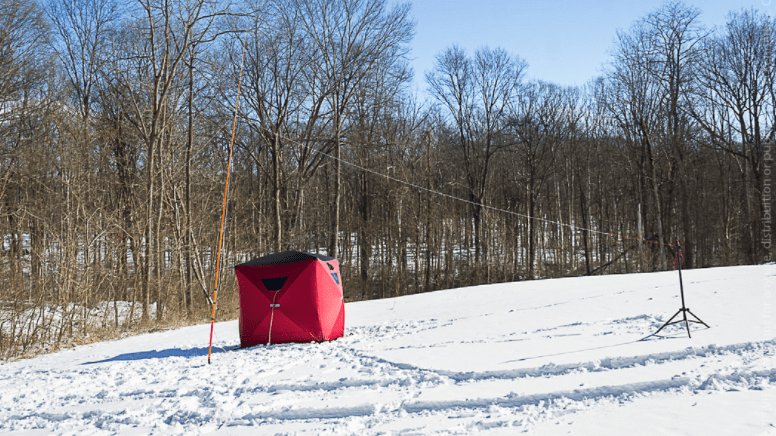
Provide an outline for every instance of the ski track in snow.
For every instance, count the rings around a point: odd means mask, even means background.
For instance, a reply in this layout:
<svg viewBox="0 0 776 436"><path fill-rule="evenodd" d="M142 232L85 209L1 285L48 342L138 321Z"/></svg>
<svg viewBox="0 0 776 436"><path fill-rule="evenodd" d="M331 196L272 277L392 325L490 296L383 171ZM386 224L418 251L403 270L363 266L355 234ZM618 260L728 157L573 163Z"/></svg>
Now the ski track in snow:
<svg viewBox="0 0 776 436"><path fill-rule="evenodd" d="M329 343L273 345L234 350L234 337L214 346L213 365L206 365L207 347L161 346L149 352L157 343L151 334L145 342L140 337L109 343L110 350L99 353L100 344L53 355L0 365L0 432L76 434L256 434L257 428L264 434L371 434L442 435L532 431L537 424L577 413L631 403L637 399L657 396L682 397L743 391L768 391L776 387L776 338L718 345L712 344L677 348L673 343L690 343L681 338L685 327L671 326L659 337L643 334L658 329L668 317L640 311L619 318L589 319L566 323L553 321L541 327L522 331L510 328L496 329L477 339L463 333L459 339L441 333L478 318L511 316L522 311L549 313L558 308L604 297L632 298L648 286L629 291L598 292L553 303L499 311L484 308L467 317L434 316L423 319L390 319L377 323L347 327L345 337ZM383 357L392 353L430 352L449 347L480 346L497 347L575 339L608 340L597 347L545 347L533 356L495 362L481 370L463 371L444 369L443 362L433 368ZM632 355L617 355L618 345L658 347L662 350ZM596 353L593 359L575 361L576 350ZM179 330L180 335L198 335L205 330L200 326ZM725 279L704 281L721 289L729 285ZM236 322L222 324L236 331ZM439 338L425 343L418 338ZM723 327L713 325L708 334Z"/></svg>

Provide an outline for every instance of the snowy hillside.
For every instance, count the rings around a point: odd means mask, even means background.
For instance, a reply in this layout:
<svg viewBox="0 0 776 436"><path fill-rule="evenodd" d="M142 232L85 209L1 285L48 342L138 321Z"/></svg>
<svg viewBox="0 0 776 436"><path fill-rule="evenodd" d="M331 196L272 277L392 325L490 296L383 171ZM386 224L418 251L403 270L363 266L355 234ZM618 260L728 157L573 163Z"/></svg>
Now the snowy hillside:
<svg viewBox="0 0 776 436"><path fill-rule="evenodd" d="M692 270L683 272L688 307L712 328L692 324L692 340L679 325L661 331L661 337L649 336L680 308L677 272L548 280L475 287L346 305L346 336L331 343L284 345L233 350L239 343L236 321L216 324L217 347L211 365L206 365L208 326L203 325L91 345L33 359L0 365L0 433L24 435L81 433L86 434L204 434L505 435L527 433L541 435L776 435L776 265Z"/></svg>

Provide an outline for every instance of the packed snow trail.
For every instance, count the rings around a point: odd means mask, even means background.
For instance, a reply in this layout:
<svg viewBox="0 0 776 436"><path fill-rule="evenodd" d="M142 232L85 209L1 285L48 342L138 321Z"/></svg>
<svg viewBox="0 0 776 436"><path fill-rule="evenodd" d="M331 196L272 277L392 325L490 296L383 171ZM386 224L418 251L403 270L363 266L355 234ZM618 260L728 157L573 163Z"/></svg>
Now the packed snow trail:
<svg viewBox="0 0 776 436"><path fill-rule="evenodd" d="M721 434L776 435L776 331L773 315L776 266L765 266L685 270L686 304L712 327L693 326L693 339L688 339L683 324L664 329L659 337L651 335L679 308L678 279L673 272L535 281L465 288L346 305L346 336L329 343L271 345L238 350L237 322L217 323L211 366L206 364L208 325L189 327L76 348L47 356L0 365L0 433L24 435L51 434L363 434L368 435L569 434Z"/></svg>

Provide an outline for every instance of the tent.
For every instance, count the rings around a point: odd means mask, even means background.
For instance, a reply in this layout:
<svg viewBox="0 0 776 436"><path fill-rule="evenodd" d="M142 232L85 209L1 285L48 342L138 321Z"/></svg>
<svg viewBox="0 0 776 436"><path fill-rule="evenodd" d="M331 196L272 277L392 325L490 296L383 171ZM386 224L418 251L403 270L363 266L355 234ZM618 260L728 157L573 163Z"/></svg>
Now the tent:
<svg viewBox="0 0 776 436"><path fill-rule="evenodd" d="M239 327L241 346L247 347L259 344L320 341L336 339L344 334L344 308L343 293L338 262L336 258L297 251L285 251L263 257L235 266L235 271L238 282L240 305Z"/></svg>

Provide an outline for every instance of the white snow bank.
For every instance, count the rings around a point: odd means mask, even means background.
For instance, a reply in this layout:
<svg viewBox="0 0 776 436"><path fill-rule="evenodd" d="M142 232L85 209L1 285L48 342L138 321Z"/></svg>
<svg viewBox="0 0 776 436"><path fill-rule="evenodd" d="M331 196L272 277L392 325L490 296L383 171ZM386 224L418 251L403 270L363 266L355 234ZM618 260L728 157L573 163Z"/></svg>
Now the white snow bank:
<svg viewBox="0 0 776 436"><path fill-rule="evenodd" d="M691 340L682 324L664 329L659 337L650 335L680 308L676 272L535 281L467 288L346 305L346 336L330 343L278 345L240 349L236 321L217 323L213 365L206 365L209 325L195 326L87 346L0 366L0 431L15 434L75 433L106 434L349 434L367 435L536 434L686 435L707 434L776 434L776 333L773 316L776 266L763 266L689 270L684 272L687 304L711 329L693 323Z"/></svg>

